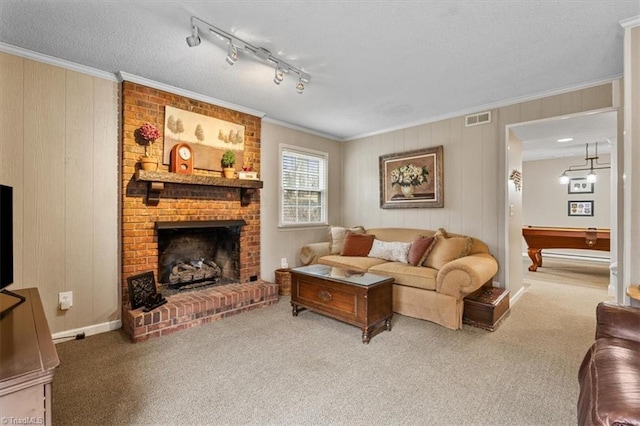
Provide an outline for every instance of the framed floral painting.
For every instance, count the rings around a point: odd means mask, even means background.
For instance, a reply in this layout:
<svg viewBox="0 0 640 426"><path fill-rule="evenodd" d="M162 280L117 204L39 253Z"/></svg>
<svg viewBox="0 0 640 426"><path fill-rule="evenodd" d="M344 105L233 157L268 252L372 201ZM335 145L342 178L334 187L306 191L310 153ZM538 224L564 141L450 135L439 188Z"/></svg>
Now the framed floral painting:
<svg viewBox="0 0 640 426"><path fill-rule="evenodd" d="M380 208L444 208L443 155L443 146L434 147L401 153L379 156L380 178Z"/></svg>

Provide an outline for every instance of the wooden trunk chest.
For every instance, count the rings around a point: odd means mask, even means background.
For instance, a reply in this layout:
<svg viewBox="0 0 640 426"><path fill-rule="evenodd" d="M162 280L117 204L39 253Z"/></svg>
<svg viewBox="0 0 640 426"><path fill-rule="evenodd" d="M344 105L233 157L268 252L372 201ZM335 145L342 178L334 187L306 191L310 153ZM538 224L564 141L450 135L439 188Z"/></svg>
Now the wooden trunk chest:
<svg viewBox="0 0 640 426"><path fill-rule="evenodd" d="M466 296L464 300L463 323L491 331L495 330L499 324L509 313L509 289L485 286Z"/></svg>

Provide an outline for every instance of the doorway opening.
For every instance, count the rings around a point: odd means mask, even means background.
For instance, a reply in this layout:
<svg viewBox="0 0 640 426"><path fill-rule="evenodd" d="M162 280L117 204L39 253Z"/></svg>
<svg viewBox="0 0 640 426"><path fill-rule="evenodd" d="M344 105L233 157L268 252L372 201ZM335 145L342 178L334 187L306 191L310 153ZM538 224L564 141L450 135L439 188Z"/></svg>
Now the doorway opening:
<svg viewBox="0 0 640 426"><path fill-rule="evenodd" d="M617 297L619 285L617 273L618 259L617 241L618 217L617 159L616 152L618 145L618 113L613 108L585 113L513 124L506 127L507 157L507 175L515 168L522 173L522 189L519 193L510 181L507 190L506 238L507 256L506 275L509 282L524 282L528 280L543 279L542 273L558 281L589 278L589 270L593 273L594 281L608 281L606 288L610 296ZM522 229L526 226L539 227L611 229L610 251L602 251L565 248L542 249L544 270L530 271L529 266L533 264L527 255L527 246L522 236ZM597 170L597 181L573 191L567 185L559 183L559 177L574 164L585 163L585 147L588 142L592 148L598 142L599 163L610 163L610 169ZM589 171L580 170L571 174L572 183L582 183ZM572 204L582 206L581 210L571 208Z"/></svg>

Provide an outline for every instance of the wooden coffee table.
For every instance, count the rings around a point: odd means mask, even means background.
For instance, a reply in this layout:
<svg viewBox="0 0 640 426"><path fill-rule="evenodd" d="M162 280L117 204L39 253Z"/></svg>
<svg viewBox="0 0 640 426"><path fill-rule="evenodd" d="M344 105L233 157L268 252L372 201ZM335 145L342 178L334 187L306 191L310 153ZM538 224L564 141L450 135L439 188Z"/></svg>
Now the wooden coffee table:
<svg viewBox="0 0 640 426"><path fill-rule="evenodd" d="M362 331L362 342L368 344L371 338L383 330L391 331L392 305L392 290L393 278L322 265L311 265L292 269L291 274L291 303L293 316L297 316L300 311L307 309L350 324L360 327Z"/></svg>

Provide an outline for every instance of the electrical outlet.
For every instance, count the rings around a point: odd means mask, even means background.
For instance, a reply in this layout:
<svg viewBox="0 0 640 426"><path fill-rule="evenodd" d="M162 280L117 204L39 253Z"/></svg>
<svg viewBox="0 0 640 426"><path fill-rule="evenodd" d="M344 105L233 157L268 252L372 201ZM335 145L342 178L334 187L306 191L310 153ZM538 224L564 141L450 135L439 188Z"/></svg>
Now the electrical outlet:
<svg viewBox="0 0 640 426"><path fill-rule="evenodd" d="M73 306L73 294L72 290L67 292L63 292L59 293L59 306L61 310L66 310Z"/></svg>
<svg viewBox="0 0 640 426"><path fill-rule="evenodd" d="M285 269L288 268L288 262L286 257L282 257L284 258L281 258L281 268Z"/></svg>

